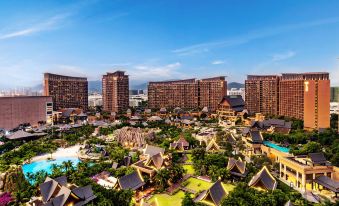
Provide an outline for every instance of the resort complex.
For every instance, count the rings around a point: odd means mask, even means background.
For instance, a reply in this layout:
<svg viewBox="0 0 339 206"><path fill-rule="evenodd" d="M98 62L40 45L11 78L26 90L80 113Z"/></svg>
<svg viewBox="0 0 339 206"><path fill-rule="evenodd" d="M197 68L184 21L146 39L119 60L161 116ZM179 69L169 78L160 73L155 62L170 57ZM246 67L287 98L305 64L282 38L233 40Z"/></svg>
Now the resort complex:
<svg viewBox="0 0 339 206"><path fill-rule="evenodd" d="M124 112L108 114L104 112L93 115L81 109L61 109L55 124L46 123L27 125L22 125L14 130L8 130L1 139L0 182L0 197L7 198L8 203L25 203L32 206L45 205L117 205L155 205L159 206L176 205L233 205L252 204L254 197L259 202L265 202L269 205L309 205L334 204L338 199L339 169L338 153L336 149L338 134L332 129L314 131L304 130L301 120L287 117L273 116L266 117L262 112L252 115L246 109L247 105L241 96L226 96L221 98L214 111L207 108L201 110L183 109L179 107L154 109L142 108L138 111L129 109Z"/></svg>

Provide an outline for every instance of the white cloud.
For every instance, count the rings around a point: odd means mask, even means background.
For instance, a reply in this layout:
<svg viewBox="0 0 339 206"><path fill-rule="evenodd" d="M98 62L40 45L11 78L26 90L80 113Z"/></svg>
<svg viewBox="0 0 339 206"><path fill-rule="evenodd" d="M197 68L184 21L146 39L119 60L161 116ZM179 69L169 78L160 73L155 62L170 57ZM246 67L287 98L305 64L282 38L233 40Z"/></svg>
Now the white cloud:
<svg viewBox="0 0 339 206"><path fill-rule="evenodd" d="M70 16L70 13L62 13L64 14L59 14L52 17L44 21L38 22L37 22L33 25L27 26L27 28L16 30L10 31L12 32L4 33L0 34L0 40L10 39L12 38L24 36L33 35L33 34L41 32L58 28L63 23L65 19Z"/></svg>
<svg viewBox="0 0 339 206"><path fill-rule="evenodd" d="M218 41L212 41L193 45L173 50L172 52L180 56L197 54L200 53L208 52L212 49L220 48L238 45L245 44L254 40L272 36L300 29L332 24L339 23L339 17L334 18L323 19L310 22L306 22L295 24L284 25L277 27L268 28L260 30L246 32L245 34L241 34L234 37L230 37L230 38Z"/></svg>
<svg viewBox="0 0 339 206"><path fill-rule="evenodd" d="M74 76L85 77L87 76L87 72L82 68L78 66L70 65L55 65L50 69L46 70L46 72L54 73L62 75Z"/></svg>
<svg viewBox="0 0 339 206"><path fill-rule="evenodd" d="M127 73L129 74L131 79L138 80L148 80L163 79L180 78L184 75L177 71L181 66L181 62L175 62L175 63L164 65L157 66L151 65L144 65L146 64L139 65L135 65L128 69L127 68Z"/></svg>
<svg viewBox="0 0 339 206"><path fill-rule="evenodd" d="M211 64L214 65L218 65L223 64L226 62L222 60L214 60L216 61L212 61Z"/></svg>
<svg viewBox="0 0 339 206"><path fill-rule="evenodd" d="M272 62L274 62L286 60L295 56L296 54L296 52L292 51L287 51L287 52L276 54L275 53L272 57Z"/></svg>

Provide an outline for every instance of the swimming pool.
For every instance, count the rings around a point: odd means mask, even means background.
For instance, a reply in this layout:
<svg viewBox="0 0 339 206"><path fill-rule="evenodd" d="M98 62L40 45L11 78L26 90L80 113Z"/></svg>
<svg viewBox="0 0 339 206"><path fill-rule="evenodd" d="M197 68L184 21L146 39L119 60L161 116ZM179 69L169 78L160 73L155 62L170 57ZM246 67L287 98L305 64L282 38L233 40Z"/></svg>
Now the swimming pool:
<svg viewBox="0 0 339 206"><path fill-rule="evenodd" d="M76 157L60 157L53 160L44 160L33 162L29 164L24 164L22 167L24 174L27 178L27 173L35 173L41 170L45 171L49 174L53 173L52 172L52 165L55 164L60 165L64 162L70 160L73 164L74 168L79 162L82 162Z"/></svg>
<svg viewBox="0 0 339 206"><path fill-rule="evenodd" d="M280 146L269 141L264 141L263 144L269 147L273 148L277 150L285 153L289 153L290 148L289 150L289 148Z"/></svg>

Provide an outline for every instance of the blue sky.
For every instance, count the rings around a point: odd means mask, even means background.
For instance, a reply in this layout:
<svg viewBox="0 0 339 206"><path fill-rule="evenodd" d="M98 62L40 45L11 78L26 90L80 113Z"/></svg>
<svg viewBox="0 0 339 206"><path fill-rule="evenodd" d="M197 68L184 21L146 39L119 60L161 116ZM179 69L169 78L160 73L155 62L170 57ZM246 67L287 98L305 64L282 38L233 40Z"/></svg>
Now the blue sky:
<svg viewBox="0 0 339 206"><path fill-rule="evenodd" d="M176 79L196 77L200 78L221 75L226 75L229 82L235 81L243 82L247 74L275 74L285 72L330 71L332 85L339 85L339 22L339 1L289 0L280 1L270 0L222 0L218 1L176 0L140 0L136 1L112 0L93 0L73 1L67 0L51 1L16 1L0 1L0 88L22 86L31 86L41 83L43 71L69 75L87 76L89 80L98 80L106 72L121 69L127 71L133 84L154 80Z"/></svg>

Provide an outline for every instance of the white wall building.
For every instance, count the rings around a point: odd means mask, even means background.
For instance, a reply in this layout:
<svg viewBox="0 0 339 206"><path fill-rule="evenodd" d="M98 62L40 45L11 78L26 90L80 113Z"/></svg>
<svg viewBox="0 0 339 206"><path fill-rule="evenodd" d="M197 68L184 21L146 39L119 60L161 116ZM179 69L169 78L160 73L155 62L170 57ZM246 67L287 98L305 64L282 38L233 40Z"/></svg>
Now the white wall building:
<svg viewBox="0 0 339 206"><path fill-rule="evenodd" d="M88 104L90 107L101 106L103 105L103 99L101 94L100 94L94 93L96 94L90 94L88 97Z"/></svg>
<svg viewBox="0 0 339 206"><path fill-rule="evenodd" d="M129 106L132 107L136 107L141 106L141 105L143 101L147 101L148 100L148 96L145 94L139 94L137 95L130 95L129 98Z"/></svg>
<svg viewBox="0 0 339 206"><path fill-rule="evenodd" d="M245 100L245 88L238 88L240 89L234 88L229 89L231 90L227 90L227 94L228 96L233 95L238 95L242 96L243 100Z"/></svg>

